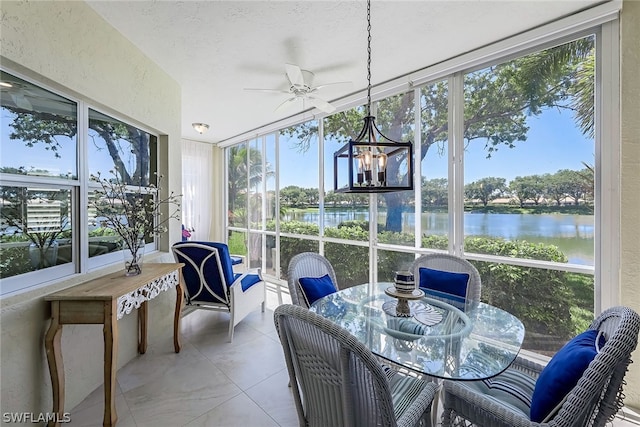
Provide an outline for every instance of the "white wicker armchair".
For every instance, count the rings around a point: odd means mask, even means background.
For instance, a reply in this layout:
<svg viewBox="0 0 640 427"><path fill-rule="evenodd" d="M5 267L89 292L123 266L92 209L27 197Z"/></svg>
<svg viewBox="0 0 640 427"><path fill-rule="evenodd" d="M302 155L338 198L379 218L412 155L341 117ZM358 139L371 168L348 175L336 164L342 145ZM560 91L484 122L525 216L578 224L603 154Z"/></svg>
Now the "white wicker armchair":
<svg viewBox="0 0 640 427"><path fill-rule="evenodd" d="M568 427L604 426L612 420L623 404L623 391L624 379L632 352L636 348L640 326L640 316L631 309L624 307L614 307L605 311L591 324L590 329L604 332L606 343L585 371L575 387L570 391L559 410L546 422L538 423L530 421L529 414L508 405L495 398L478 392L472 385L462 382L444 381L444 401L443 426L466 426L470 425L505 427L528 427L535 426ZM521 371L532 378L532 382L537 378L544 367L519 357L509 369Z"/></svg>
<svg viewBox="0 0 640 427"><path fill-rule="evenodd" d="M293 304L308 308L302 289L299 282L300 278L307 277L321 277L328 274L334 285L339 289L334 269L329 261L323 256L317 253L309 252L304 252L296 255L291 259L288 268L288 287Z"/></svg>
<svg viewBox="0 0 640 427"><path fill-rule="evenodd" d="M299 306L287 304L275 308L274 320L283 349L292 389L301 427L409 426L428 425L431 405L438 386L433 383L399 374L392 370L381 366L370 350L346 330L319 315Z"/></svg>
<svg viewBox="0 0 640 427"><path fill-rule="evenodd" d="M422 267L455 273L465 273L469 274L469 280L467 286L467 291L466 295L467 305L480 301L482 285L480 275L477 269L467 260L454 255L448 254L434 253L420 256L412 264L411 269L418 284L421 276L419 270Z"/></svg>

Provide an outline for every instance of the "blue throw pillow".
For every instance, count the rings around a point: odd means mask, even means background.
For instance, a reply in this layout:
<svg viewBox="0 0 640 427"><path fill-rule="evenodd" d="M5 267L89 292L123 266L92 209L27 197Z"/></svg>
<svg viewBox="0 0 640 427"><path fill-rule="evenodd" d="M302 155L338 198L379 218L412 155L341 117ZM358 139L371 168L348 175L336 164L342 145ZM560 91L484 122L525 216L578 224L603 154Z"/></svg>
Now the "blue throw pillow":
<svg viewBox="0 0 640 427"><path fill-rule="evenodd" d="M562 402L565 397L576 385L586 369L597 354L596 341L598 330L588 330L575 337L558 351L543 370L537 380L531 403L530 417L533 422L541 422ZM604 344L604 337L600 336L598 343L600 349Z"/></svg>
<svg viewBox="0 0 640 427"><path fill-rule="evenodd" d="M313 277L299 278L299 282L303 295L308 306L310 306L318 299L337 291L337 290L330 277L328 274L321 277Z"/></svg>
<svg viewBox="0 0 640 427"><path fill-rule="evenodd" d="M419 268L419 287L428 291L432 290L436 296L441 296L442 293L452 295L454 300L460 302L464 303L466 299L467 287L470 275L467 273L457 273L432 269L423 267Z"/></svg>

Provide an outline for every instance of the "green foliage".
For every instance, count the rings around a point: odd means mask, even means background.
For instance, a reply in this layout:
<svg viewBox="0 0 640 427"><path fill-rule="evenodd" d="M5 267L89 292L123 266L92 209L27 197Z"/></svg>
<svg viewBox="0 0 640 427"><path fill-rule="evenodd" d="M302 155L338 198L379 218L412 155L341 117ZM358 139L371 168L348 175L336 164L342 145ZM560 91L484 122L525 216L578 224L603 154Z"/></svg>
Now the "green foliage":
<svg viewBox="0 0 640 427"><path fill-rule="evenodd" d="M472 261L480 273L482 281L482 299L515 315L524 322L528 337L546 337L543 344L529 342L527 348L541 350L554 350L568 339L586 328L593 317L593 280L591 276L533 267L518 266L495 262ZM530 259L566 263L567 257L554 246L520 241L508 241L500 238L466 237L464 250L468 253L486 254L523 259ZM341 288L369 282L369 247L349 244L325 242L325 255L333 265ZM409 267L415 254L388 250L379 250L376 265L380 281L391 281L396 270ZM295 254L306 251L318 252L318 241L287 237L281 239L281 262L283 277L286 277L286 269L290 260ZM335 228L327 228L326 237L356 241L368 241L368 223L364 221L348 221ZM379 242L412 246L413 235L385 231L378 234ZM422 247L441 250L446 250L448 246L448 236L424 236L421 241ZM318 232L316 225L298 222L283 223L283 232L302 233ZM534 346L545 345L542 349Z"/></svg>
<svg viewBox="0 0 640 427"><path fill-rule="evenodd" d="M369 228L369 221L363 220L348 220L340 223L337 227L338 229L343 228L357 227L364 231L368 232Z"/></svg>
<svg viewBox="0 0 640 427"><path fill-rule="evenodd" d="M448 182L447 178L439 178L427 180L422 176L421 196L422 198L422 206L423 208L435 206L447 206L448 202Z"/></svg>
<svg viewBox="0 0 640 427"><path fill-rule="evenodd" d="M479 199L484 207L491 201L501 197L507 189L506 178L487 177L467 184L464 186L465 198L468 200Z"/></svg>
<svg viewBox="0 0 640 427"><path fill-rule="evenodd" d="M287 237L281 235L280 240L280 255L281 277L286 280L287 276L287 268L292 257L299 253L306 252L319 252L319 245L318 241ZM316 224L312 224L299 221L280 222L280 231L284 234L288 233L308 235L319 235L319 228ZM267 225L267 230L275 229L275 223L271 220Z"/></svg>
<svg viewBox="0 0 640 427"><path fill-rule="evenodd" d="M325 255L333 266L339 283L341 288L344 288L369 282L369 250L368 246L357 246L353 245L327 242L325 245ZM360 232L353 228L341 229L345 233L353 232L357 234Z"/></svg>
<svg viewBox="0 0 640 427"><path fill-rule="evenodd" d="M242 255L246 256L248 252L245 241L245 233L235 232L231 232L228 241L228 245L230 253L237 255Z"/></svg>
<svg viewBox="0 0 640 427"><path fill-rule="evenodd" d="M22 246L8 247L4 244L0 250L0 278L10 277L35 270L30 261L29 252L29 245L27 244Z"/></svg>
<svg viewBox="0 0 640 427"><path fill-rule="evenodd" d="M510 265L502 263L493 263L472 261L480 273L482 281L482 300L510 312L522 320L529 334L556 337L558 342L565 341L575 334L577 328L570 311L575 304L572 291L571 273L540 268ZM470 237L465 239L465 252L496 255L514 258L539 260L566 263L567 257L554 246L518 241L508 241L497 238L488 238Z"/></svg>

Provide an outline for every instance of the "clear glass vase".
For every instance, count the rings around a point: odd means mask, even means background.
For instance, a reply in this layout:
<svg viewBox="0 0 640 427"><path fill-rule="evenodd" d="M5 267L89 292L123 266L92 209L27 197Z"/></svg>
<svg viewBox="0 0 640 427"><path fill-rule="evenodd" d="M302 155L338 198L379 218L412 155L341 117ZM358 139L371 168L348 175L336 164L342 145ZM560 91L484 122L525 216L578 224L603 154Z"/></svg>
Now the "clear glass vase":
<svg viewBox="0 0 640 427"><path fill-rule="evenodd" d="M141 274L144 254L145 241L143 237L131 242L123 241L123 251L125 270L125 276L133 276Z"/></svg>

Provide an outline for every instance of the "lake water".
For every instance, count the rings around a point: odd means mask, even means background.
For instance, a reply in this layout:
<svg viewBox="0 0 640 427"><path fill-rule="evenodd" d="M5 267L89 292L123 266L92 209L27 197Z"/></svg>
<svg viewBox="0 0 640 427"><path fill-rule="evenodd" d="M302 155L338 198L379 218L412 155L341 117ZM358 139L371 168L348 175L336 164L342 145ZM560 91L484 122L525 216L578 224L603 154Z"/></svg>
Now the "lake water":
<svg viewBox="0 0 640 427"><path fill-rule="evenodd" d="M464 230L465 236L486 236L499 237L509 240L524 240L535 243L541 243L557 246L568 258L570 263L585 265L594 265L594 217L589 215L539 214L506 214L484 213L464 213ZM448 213L423 213L421 218L422 224L422 234L433 235L448 235ZM331 210L325 212L325 227L336 227L339 223L349 220L369 220L368 210L357 210L335 211ZM319 223L319 212L291 212L284 215L284 220L295 220L314 223ZM415 214L411 212L403 212L403 231L413 233L415 226ZM384 223L386 213L379 212L379 222Z"/></svg>

